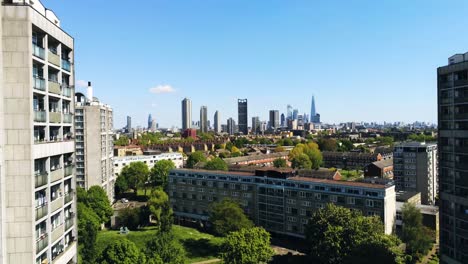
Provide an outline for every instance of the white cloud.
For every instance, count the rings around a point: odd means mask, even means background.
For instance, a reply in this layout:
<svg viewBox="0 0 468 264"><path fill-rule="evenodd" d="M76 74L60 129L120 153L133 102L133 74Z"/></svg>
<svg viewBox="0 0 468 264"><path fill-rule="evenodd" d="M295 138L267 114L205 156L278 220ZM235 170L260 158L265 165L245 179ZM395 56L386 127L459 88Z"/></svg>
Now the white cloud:
<svg viewBox="0 0 468 264"><path fill-rule="evenodd" d="M88 82L84 80L80 80L76 81L76 86L79 87L86 87L88 86Z"/></svg>
<svg viewBox="0 0 468 264"><path fill-rule="evenodd" d="M150 94L151 93L157 94L168 93L174 93L175 91L175 90L172 86L168 85L159 85L157 86L149 89Z"/></svg>

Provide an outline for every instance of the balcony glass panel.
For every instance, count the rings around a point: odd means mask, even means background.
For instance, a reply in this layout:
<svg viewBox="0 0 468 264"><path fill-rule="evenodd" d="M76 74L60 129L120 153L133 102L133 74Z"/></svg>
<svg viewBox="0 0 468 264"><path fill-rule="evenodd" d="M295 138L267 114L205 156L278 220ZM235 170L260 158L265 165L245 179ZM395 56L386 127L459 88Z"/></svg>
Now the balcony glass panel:
<svg viewBox="0 0 468 264"><path fill-rule="evenodd" d="M42 59L46 58L45 57L45 52L44 48L37 46L39 45L33 44L33 55Z"/></svg>
<svg viewBox="0 0 468 264"><path fill-rule="evenodd" d="M62 59L61 62L62 60L62 69L66 70L66 71L70 72L71 66L70 62L66 60Z"/></svg>
<svg viewBox="0 0 468 264"><path fill-rule="evenodd" d="M63 170L61 169L56 169L58 170L51 171L50 174L51 182L54 182L60 180L64 174L63 175Z"/></svg>
<svg viewBox="0 0 468 264"><path fill-rule="evenodd" d="M51 80L50 79L48 83L49 85L49 92L51 93L58 94L60 95L61 93L60 84L57 82Z"/></svg>
<svg viewBox="0 0 468 264"><path fill-rule="evenodd" d="M48 175L46 171L42 172L36 173L35 178L35 187L37 188L45 185L46 184L47 184Z"/></svg>
<svg viewBox="0 0 468 264"><path fill-rule="evenodd" d="M61 121L61 113L59 112L49 112L49 122L52 123L60 123Z"/></svg>
<svg viewBox="0 0 468 264"><path fill-rule="evenodd" d="M35 76L34 78L33 76L33 88L38 90L45 91L45 80L44 78L39 76Z"/></svg>
<svg viewBox="0 0 468 264"><path fill-rule="evenodd" d="M63 198L58 198L51 202L51 212L54 212L59 209L63 207L63 200L64 202Z"/></svg>
<svg viewBox="0 0 468 264"><path fill-rule="evenodd" d="M45 111L37 110L39 111L34 111L34 121L37 122L46 122L46 113Z"/></svg>
<svg viewBox="0 0 468 264"><path fill-rule="evenodd" d="M38 253L45 249L48 245L48 238L47 233L44 233L36 242L36 253Z"/></svg>
<svg viewBox="0 0 468 264"><path fill-rule="evenodd" d="M68 86L64 84L62 84L62 94L67 97L71 97L73 94L73 89Z"/></svg>
<svg viewBox="0 0 468 264"><path fill-rule="evenodd" d="M60 67L60 57L56 54L52 53L49 49L48 54L48 61L52 64L56 65L56 66Z"/></svg>
<svg viewBox="0 0 468 264"><path fill-rule="evenodd" d="M66 123L72 123L73 118L71 114L64 114L63 117L63 122Z"/></svg>

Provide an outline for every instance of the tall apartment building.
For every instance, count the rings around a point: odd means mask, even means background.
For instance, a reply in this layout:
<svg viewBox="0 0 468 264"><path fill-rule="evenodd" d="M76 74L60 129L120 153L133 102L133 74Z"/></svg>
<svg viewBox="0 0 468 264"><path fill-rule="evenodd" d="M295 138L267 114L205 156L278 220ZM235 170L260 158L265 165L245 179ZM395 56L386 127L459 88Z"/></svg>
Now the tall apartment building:
<svg viewBox="0 0 468 264"><path fill-rule="evenodd" d="M226 132L230 135L234 135L235 133L235 129L236 131L235 126L236 126L235 122L233 118L229 118L227 121L227 130Z"/></svg>
<svg viewBox="0 0 468 264"><path fill-rule="evenodd" d="M192 103L190 99L186 98L185 97L182 101L182 129L183 131L192 127Z"/></svg>
<svg viewBox="0 0 468 264"><path fill-rule="evenodd" d="M124 167L129 165L135 162L141 162L145 163L150 170L154 165L154 164L161 160L171 160L174 164L177 169L183 167L183 157L181 153L177 152L172 152L170 153L163 153L156 155L143 155L127 156L115 157L113 161L114 161L114 174L116 178L119 175Z"/></svg>
<svg viewBox="0 0 468 264"><path fill-rule="evenodd" d="M132 128L131 117L129 116L127 116L127 122L126 129L128 133L131 133L132 132Z"/></svg>
<svg viewBox="0 0 468 264"><path fill-rule="evenodd" d="M248 110L247 99L238 99L238 120L239 132L243 133L245 135L249 134L248 133Z"/></svg>
<svg viewBox="0 0 468 264"><path fill-rule="evenodd" d="M0 9L0 70L0 209L0 263L67 263L76 261L77 249L76 209L74 164L75 146L73 138L74 129L72 114L74 110L73 88L74 84L74 39L60 28L60 21L52 10L47 9L38 1L3 0Z"/></svg>
<svg viewBox="0 0 468 264"><path fill-rule="evenodd" d="M187 169L175 169L170 171L169 178L168 193L175 217L180 221L199 222L205 222L209 220L209 207L212 202L220 201L225 198L230 198L239 202L248 216L257 224L272 232L299 237L304 237L304 227L314 212L329 203L334 203L341 206L362 211L364 215L376 215L381 218L387 234L391 233L393 228L396 210L396 197L394 185L362 182L350 182L331 179L336 175L322 177L312 177L307 173L296 175L285 169L281 170L265 168L259 168L253 172L212 171ZM322 171L309 171L313 174L337 174L326 169Z"/></svg>
<svg viewBox="0 0 468 264"><path fill-rule="evenodd" d="M208 132L208 128L207 111L207 106L201 106L200 111L200 130L203 134L204 133Z"/></svg>
<svg viewBox="0 0 468 264"><path fill-rule="evenodd" d="M219 111L216 111L214 115L214 131L217 133L221 133L221 117Z"/></svg>
<svg viewBox="0 0 468 264"><path fill-rule="evenodd" d="M115 179L113 171L113 112L111 107L100 102L94 97L92 97L92 92L88 92L88 99L81 93L76 93L75 118L76 140L76 173L77 185L86 189L96 185L102 187L106 192L110 201L113 201L114 195L114 187ZM92 90L89 82L88 91Z"/></svg>
<svg viewBox="0 0 468 264"><path fill-rule="evenodd" d="M279 119L279 111L277 110L270 110L269 115L270 129L275 130L279 128L280 128Z"/></svg>
<svg viewBox="0 0 468 264"><path fill-rule="evenodd" d="M427 205L434 205L436 197L438 193L437 160L437 144L414 142L406 142L397 145L394 147L393 160L394 178L397 191L402 191L421 192L421 203Z"/></svg>
<svg viewBox="0 0 468 264"><path fill-rule="evenodd" d="M440 208L440 239L441 263L468 263L468 53L463 54L457 54L449 58L448 65L437 68L438 80L438 128L439 160Z"/></svg>
<svg viewBox="0 0 468 264"><path fill-rule="evenodd" d="M255 134L260 133L260 119L257 115L257 117L252 117L252 134Z"/></svg>

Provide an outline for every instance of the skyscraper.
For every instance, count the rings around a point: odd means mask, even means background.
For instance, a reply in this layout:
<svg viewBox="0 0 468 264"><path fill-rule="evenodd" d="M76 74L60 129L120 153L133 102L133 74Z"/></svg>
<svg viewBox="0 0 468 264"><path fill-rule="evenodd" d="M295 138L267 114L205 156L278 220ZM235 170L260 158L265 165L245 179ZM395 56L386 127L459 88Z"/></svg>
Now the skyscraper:
<svg viewBox="0 0 468 264"><path fill-rule="evenodd" d="M146 127L150 130L152 127L152 119L153 121L152 117L151 112L148 117L148 127Z"/></svg>
<svg viewBox="0 0 468 264"><path fill-rule="evenodd" d="M220 133L221 131L221 117L219 111L216 111L214 115L214 130L216 133Z"/></svg>
<svg viewBox="0 0 468 264"><path fill-rule="evenodd" d="M131 117L129 116L127 116L127 121L126 130L128 133L132 132L132 130Z"/></svg>
<svg viewBox="0 0 468 264"><path fill-rule="evenodd" d="M315 100L314 96L312 96L311 106L311 110L310 121L311 122L315 124L321 123L320 122L320 113L319 115L316 111Z"/></svg>
<svg viewBox="0 0 468 264"><path fill-rule="evenodd" d="M38 1L22 1L4 0L0 6L0 136L0 230L0 263L52 263L56 264L77 263L76 193L74 124L72 115L75 111L74 84L74 39L60 27L60 22L53 11L47 9Z"/></svg>
<svg viewBox="0 0 468 264"><path fill-rule="evenodd" d="M234 135L235 133L235 126L236 126L235 122L233 118L229 118L227 121L227 133L230 135Z"/></svg>
<svg viewBox="0 0 468 264"><path fill-rule="evenodd" d="M279 121L279 111L277 110L270 110L269 115L270 129L275 130L279 128L280 128Z"/></svg>
<svg viewBox="0 0 468 264"><path fill-rule="evenodd" d="M248 133L248 120L247 122L248 116L248 112L247 99L238 99L238 120L239 132L244 133L242 134L247 135Z"/></svg>
<svg viewBox="0 0 468 264"><path fill-rule="evenodd" d="M252 117L252 134L255 134L260 133L260 120L258 116L256 117Z"/></svg>
<svg viewBox="0 0 468 264"><path fill-rule="evenodd" d="M185 97L182 101L182 130L185 130L191 128L192 122L192 104L190 99L186 98Z"/></svg>
<svg viewBox="0 0 468 264"><path fill-rule="evenodd" d="M207 106L201 106L200 111L200 130L202 133L206 133L208 130L207 113Z"/></svg>
<svg viewBox="0 0 468 264"><path fill-rule="evenodd" d="M293 116L291 115L293 115L292 110L292 106L288 104L287 107L287 114L286 118L290 120L291 120Z"/></svg>
<svg viewBox="0 0 468 264"><path fill-rule="evenodd" d="M441 263L468 263L468 257L467 245L468 237L468 124L467 120L468 114L468 53L463 54L457 54L449 58L448 65L437 68L438 80L438 134L439 156L440 212L440 239Z"/></svg>
<svg viewBox="0 0 468 264"><path fill-rule="evenodd" d="M315 100L314 96L312 96L311 107L311 112L310 116L313 117L316 115Z"/></svg>
<svg viewBox="0 0 468 264"><path fill-rule="evenodd" d="M284 113L281 114L281 118L280 125L283 127L287 126L285 124L286 121Z"/></svg>
<svg viewBox="0 0 468 264"><path fill-rule="evenodd" d="M292 118L293 120L297 120L298 118L298 114L299 116L298 111L298 109L294 109L293 111Z"/></svg>

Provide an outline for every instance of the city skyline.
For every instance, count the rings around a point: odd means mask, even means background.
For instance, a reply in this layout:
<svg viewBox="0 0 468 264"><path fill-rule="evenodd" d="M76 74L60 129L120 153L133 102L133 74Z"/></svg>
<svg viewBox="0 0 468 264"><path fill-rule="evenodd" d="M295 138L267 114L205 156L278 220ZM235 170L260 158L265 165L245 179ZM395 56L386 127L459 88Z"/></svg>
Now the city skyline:
<svg viewBox="0 0 468 264"><path fill-rule="evenodd" d="M273 1L269 4L244 2L220 3L209 1L201 3L151 2L133 6L120 1L110 6L105 3L79 1L65 4L55 1L42 1L62 17L65 29L77 37L76 44L80 49L76 61L78 91L82 91L80 80L92 80L96 85L96 96L114 106L115 128L124 127L126 115L132 116L134 126L146 124L147 113L151 112L161 127L180 127L180 101L185 97L191 98L195 110L206 104L210 109L222 109L223 117L237 119L236 99L243 98L249 99L249 118L260 115L261 120L268 120L269 109L284 109L289 102L302 112L309 112L311 94L319 98L316 109L323 117L323 122L334 123L345 121L419 121L436 122L436 67L446 63L447 55L463 51L468 44L468 40L456 32L462 32L464 24L454 18L464 19L463 12L468 3L460 1L456 10L441 2L405 3L405 11L401 10L402 1L380 4L369 1L358 3L341 3L339 9L332 3L315 3L299 2L294 5ZM107 63L108 72L103 74L97 68L96 58ZM125 34L125 40L108 45L108 38ZM139 70L128 70L118 64L122 61L138 66ZM129 19L121 19L121 13L129 14ZM386 98L378 101L374 96ZM394 102L398 102L398 108L394 109ZM121 51L132 49L128 54ZM110 11L103 14L102 9ZM448 23L454 26L444 27Z"/></svg>

